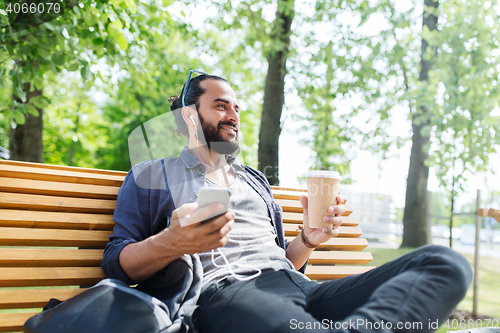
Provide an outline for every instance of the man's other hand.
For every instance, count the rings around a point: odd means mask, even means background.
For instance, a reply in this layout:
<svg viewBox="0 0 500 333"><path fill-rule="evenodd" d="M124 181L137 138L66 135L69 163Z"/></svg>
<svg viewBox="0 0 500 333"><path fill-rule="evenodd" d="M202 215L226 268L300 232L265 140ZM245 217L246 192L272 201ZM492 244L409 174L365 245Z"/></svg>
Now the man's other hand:
<svg viewBox="0 0 500 333"><path fill-rule="evenodd" d="M323 220L326 223L332 224L332 229L324 228L310 228L308 218L308 198L305 194L300 197L300 202L303 209L303 225L304 229L303 231L307 239L312 246L317 246L338 235L338 228L342 223L342 215L347 210L344 204L345 200L340 194L336 197L337 204L329 207L325 213Z"/></svg>

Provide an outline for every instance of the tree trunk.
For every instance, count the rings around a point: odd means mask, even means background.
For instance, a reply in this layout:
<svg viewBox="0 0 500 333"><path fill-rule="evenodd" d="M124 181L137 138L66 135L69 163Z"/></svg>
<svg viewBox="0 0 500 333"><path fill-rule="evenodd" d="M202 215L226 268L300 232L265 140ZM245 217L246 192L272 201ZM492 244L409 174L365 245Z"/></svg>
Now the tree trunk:
<svg viewBox="0 0 500 333"><path fill-rule="evenodd" d="M412 145L407 183L405 206L403 222L404 228L402 247L417 247L422 246L431 242L430 222L427 215L428 211L427 188L429 169L424 163L428 156L428 149L427 145L430 139L429 135L422 135L422 129L429 125L427 116L428 110L423 106L419 106L417 113L413 115L412 124L413 133L412 140ZM438 8L438 1L430 0L424 0L423 26L427 26L430 31L435 30L438 18L433 14L429 14L428 8L433 10ZM429 73L431 66L431 60L426 59L425 54L429 46L426 40L422 38L421 57L421 67L419 81L428 81Z"/></svg>
<svg viewBox="0 0 500 333"><path fill-rule="evenodd" d="M259 164L258 168L266 177L271 185L279 185L279 136L281 132L281 117L284 100L284 91L286 68L286 62L288 57L290 42L291 26L294 15L294 0L283 0L278 2L278 6L274 28L274 32L271 39L273 45L283 45L280 49L272 51L268 57L268 72L265 85L264 100L259 138L258 158Z"/></svg>
<svg viewBox="0 0 500 333"><path fill-rule="evenodd" d="M37 108L39 114L37 117L30 114L25 114L26 121L23 125L19 125L15 128L10 128L9 141L10 159L22 161L43 163L43 143L42 139L43 121L43 110ZM34 91L30 92L30 83L24 83L24 90L26 94L27 103L32 97L41 96L43 91L35 88ZM19 103L23 102L15 96L13 98Z"/></svg>

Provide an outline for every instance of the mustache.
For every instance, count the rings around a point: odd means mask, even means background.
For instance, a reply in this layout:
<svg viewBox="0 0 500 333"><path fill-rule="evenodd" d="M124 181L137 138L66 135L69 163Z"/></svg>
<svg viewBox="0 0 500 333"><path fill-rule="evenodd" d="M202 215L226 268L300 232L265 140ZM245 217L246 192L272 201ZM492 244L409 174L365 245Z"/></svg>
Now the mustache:
<svg viewBox="0 0 500 333"><path fill-rule="evenodd" d="M223 126L229 126L233 127L236 132L238 132L238 128L235 126L237 125L229 121L220 121L218 124L218 128L221 128Z"/></svg>

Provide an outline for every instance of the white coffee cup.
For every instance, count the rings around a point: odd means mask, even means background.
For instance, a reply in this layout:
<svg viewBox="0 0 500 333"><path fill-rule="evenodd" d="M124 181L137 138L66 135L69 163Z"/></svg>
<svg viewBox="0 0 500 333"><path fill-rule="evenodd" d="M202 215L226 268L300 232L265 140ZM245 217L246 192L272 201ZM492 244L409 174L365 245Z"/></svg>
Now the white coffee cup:
<svg viewBox="0 0 500 333"><path fill-rule="evenodd" d="M325 227L332 230L332 224L323 222L323 218L327 213L327 209L331 206L337 204L336 197L338 196L341 179L340 173L334 171L320 170L309 171L307 175L308 201L309 226L313 228L321 228Z"/></svg>

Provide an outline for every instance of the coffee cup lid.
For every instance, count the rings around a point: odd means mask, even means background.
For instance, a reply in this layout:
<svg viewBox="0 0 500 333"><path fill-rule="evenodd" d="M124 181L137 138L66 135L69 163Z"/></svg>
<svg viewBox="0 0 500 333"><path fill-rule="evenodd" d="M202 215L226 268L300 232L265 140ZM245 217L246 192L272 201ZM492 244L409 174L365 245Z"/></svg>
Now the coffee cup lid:
<svg viewBox="0 0 500 333"><path fill-rule="evenodd" d="M342 179L339 173L339 172L334 171L322 170L311 170L307 175L307 177L316 177L331 178Z"/></svg>

